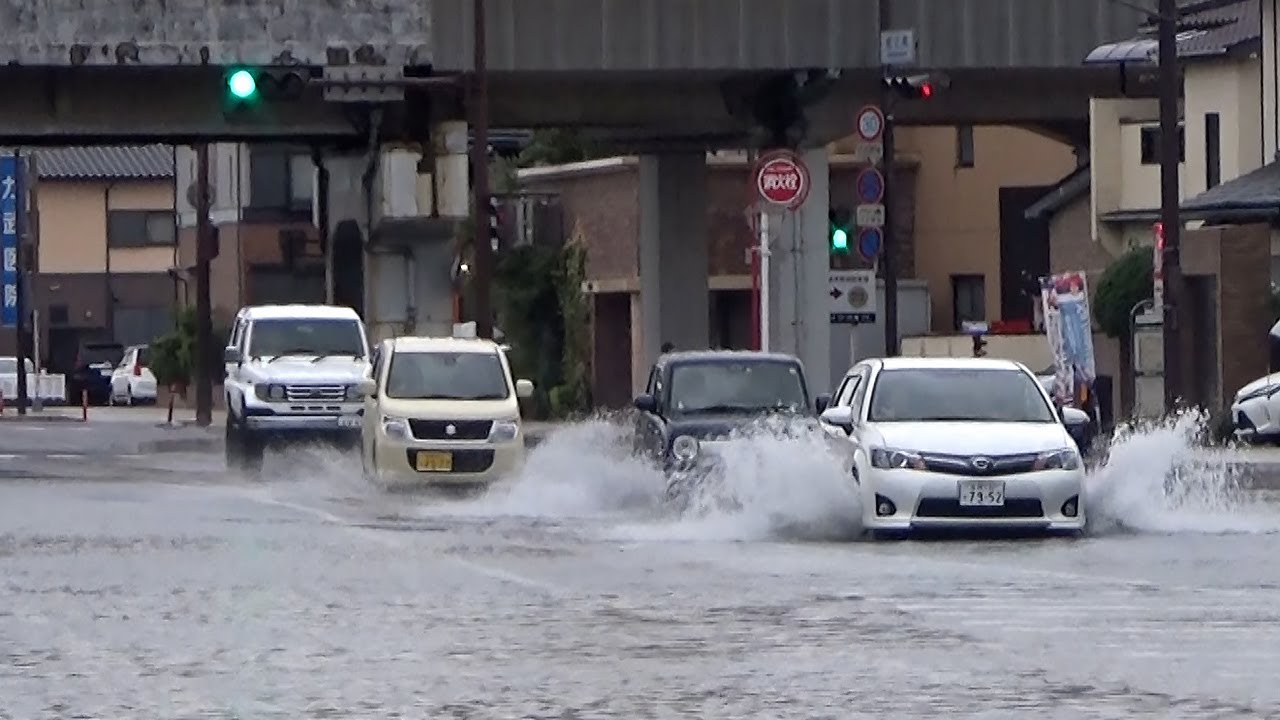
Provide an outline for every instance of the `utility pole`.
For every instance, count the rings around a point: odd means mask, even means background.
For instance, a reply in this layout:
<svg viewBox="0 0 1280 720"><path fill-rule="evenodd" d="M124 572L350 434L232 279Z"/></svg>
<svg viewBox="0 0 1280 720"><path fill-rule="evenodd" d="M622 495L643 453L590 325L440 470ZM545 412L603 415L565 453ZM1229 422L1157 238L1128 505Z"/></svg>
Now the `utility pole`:
<svg viewBox="0 0 1280 720"><path fill-rule="evenodd" d="M885 120L883 132L883 185L884 225L882 229L882 248L880 262L884 286L884 309L885 356L892 357L899 355L897 295L897 271L894 261L894 254L896 247L893 217L893 182L895 155L893 102L894 94L887 81L893 73L893 68L882 63L880 104ZM877 47L884 32L891 30L891 0L878 0L878 24Z"/></svg>
<svg viewBox="0 0 1280 720"><path fill-rule="evenodd" d="M14 233L16 240L17 266L15 275L16 305L15 334L17 413L26 416L29 399L29 391L25 366L29 353L27 319L28 308L26 300L27 286L26 268L29 257L27 245L24 240L27 208L27 185L31 176L27 171L23 156L19 150L15 149L14 156L15 179L16 211L14 219Z"/></svg>
<svg viewBox="0 0 1280 720"><path fill-rule="evenodd" d="M491 339L493 335L492 301L493 253L487 216L490 204L489 167L488 149L489 121L485 0L473 0L474 27L473 34L474 56L474 73L471 85L471 119L473 142L471 149L473 181L473 253L474 269L472 277L474 297L474 318L478 337Z"/></svg>
<svg viewBox="0 0 1280 720"><path fill-rule="evenodd" d="M209 167L209 147L207 143L196 145L196 334L194 346L194 359L196 422L197 426L206 427L212 423L212 370L210 361L212 357L212 333L210 273L210 265L213 254L210 217Z"/></svg>
<svg viewBox="0 0 1280 720"><path fill-rule="evenodd" d="M1161 215L1164 238L1162 266L1164 286L1163 329L1163 346L1164 390L1166 411L1172 411L1181 399L1183 387L1181 332L1179 313L1184 297L1183 278L1180 261L1179 179L1178 175L1182 149L1179 128L1179 100L1181 92L1181 76L1177 53L1177 34L1179 19L1177 0L1160 0L1158 14L1159 103Z"/></svg>

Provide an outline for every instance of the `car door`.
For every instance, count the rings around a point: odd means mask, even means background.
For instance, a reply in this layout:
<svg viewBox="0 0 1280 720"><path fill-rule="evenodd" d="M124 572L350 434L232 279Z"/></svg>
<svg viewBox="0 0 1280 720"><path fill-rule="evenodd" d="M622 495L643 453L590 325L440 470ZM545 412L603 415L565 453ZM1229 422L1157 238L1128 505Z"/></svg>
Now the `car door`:
<svg viewBox="0 0 1280 720"><path fill-rule="evenodd" d="M379 406L382 390L382 381L385 374L385 362L391 354L389 343L385 342L373 348L370 359L370 375L375 384L375 391L365 396L363 400L362 439L362 459L366 468L374 468L376 463L375 452L378 425L381 421Z"/></svg>
<svg viewBox="0 0 1280 720"><path fill-rule="evenodd" d="M241 363L229 363L225 365L226 378L224 384L228 399L228 409L242 407L245 388L244 380L247 342L251 329L251 321L247 318L238 318L233 332L232 343L231 347L237 348L241 354Z"/></svg>
<svg viewBox="0 0 1280 720"><path fill-rule="evenodd" d="M136 357L137 349L132 347L127 349L119 364L113 369L110 381L110 393L113 398L122 398L128 395L129 379Z"/></svg>
<svg viewBox="0 0 1280 720"><path fill-rule="evenodd" d="M653 459L660 459L663 448L662 423L658 414L642 411L637 415L634 437L634 450ZM660 391L664 384L660 382L661 366L655 364L650 371L644 393L654 398L661 407Z"/></svg>
<svg viewBox="0 0 1280 720"><path fill-rule="evenodd" d="M853 392L849 401L849 405L853 419L853 423L849 438L857 450L864 447L864 440L863 433L866 427L864 421L865 409L873 382L871 368L867 366L860 367L857 373L859 380L856 388Z"/></svg>

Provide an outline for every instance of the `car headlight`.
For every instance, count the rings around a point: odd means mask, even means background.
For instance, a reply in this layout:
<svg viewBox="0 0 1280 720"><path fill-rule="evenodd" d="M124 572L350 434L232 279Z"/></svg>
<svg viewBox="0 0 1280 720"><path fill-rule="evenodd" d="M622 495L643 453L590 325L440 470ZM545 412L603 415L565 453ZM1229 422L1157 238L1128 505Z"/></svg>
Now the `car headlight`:
<svg viewBox="0 0 1280 720"><path fill-rule="evenodd" d="M348 401L359 401L364 399L359 391L359 385L347 385L345 392L345 399Z"/></svg>
<svg viewBox="0 0 1280 720"><path fill-rule="evenodd" d="M254 388L255 395L261 400L269 402L274 402L283 401L286 397L286 389L284 385L274 384L256 384Z"/></svg>
<svg viewBox="0 0 1280 720"><path fill-rule="evenodd" d="M406 440L412 439L408 422L406 419L389 416L382 416L382 431L387 437Z"/></svg>
<svg viewBox="0 0 1280 720"><path fill-rule="evenodd" d="M671 453L677 459L683 461L690 461L697 457L699 450L699 442L696 438L686 435L676 437L672 444Z"/></svg>
<svg viewBox="0 0 1280 720"><path fill-rule="evenodd" d="M493 423L488 440L496 443L509 442L515 439L519 432L519 424L515 421L498 421Z"/></svg>
<svg viewBox="0 0 1280 720"><path fill-rule="evenodd" d="M1037 458L1034 467L1035 471L1048 470L1077 470L1081 465L1080 457L1077 451L1067 448L1040 454Z"/></svg>
<svg viewBox="0 0 1280 720"><path fill-rule="evenodd" d="M880 469L909 469L922 470L926 469L923 459L920 454L913 452L883 448L876 448L871 451L871 463L873 467Z"/></svg>
<svg viewBox="0 0 1280 720"><path fill-rule="evenodd" d="M1250 392L1246 394L1242 393L1236 395L1236 402L1241 402L1263 397L1268 397L1275 394L1280 391L1280 384L1273 384Z"/></svg>

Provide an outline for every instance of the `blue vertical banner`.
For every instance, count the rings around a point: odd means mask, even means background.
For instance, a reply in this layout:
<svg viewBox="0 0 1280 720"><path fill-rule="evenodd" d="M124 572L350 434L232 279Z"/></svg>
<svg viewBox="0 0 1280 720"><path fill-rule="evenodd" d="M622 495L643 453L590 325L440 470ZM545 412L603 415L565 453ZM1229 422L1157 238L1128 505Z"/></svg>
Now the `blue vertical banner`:
<svg viewBox="0 0 1280 720"><path fill-rule="evenodd" d="M0 155L0 250L3 256L3 271L0 275L0 284L2 284L3 304L0 313L0 325L7 327L16 327L18 319L18 306L19 276L18 257L19 243L17 221L20 192L20 159L14 155Z"/></svg>

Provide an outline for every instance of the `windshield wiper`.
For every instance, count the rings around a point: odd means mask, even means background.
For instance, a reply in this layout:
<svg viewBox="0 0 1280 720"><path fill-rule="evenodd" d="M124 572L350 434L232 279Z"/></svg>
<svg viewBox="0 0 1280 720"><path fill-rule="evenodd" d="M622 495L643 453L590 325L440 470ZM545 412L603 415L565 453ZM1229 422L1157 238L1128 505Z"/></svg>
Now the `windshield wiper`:
<svg viewBox="0 0 1280 720"><path fill-rule="evenodd" d="M359 358L363 355L353 352L319 352L311 362L316 363L321 360L333 357L346 357Z"/></svg>
<svg viewBox="0 0 1280 720"><path fill-rule="evenodd" d="M306 348L296 348L283 351L276 354L269 360L266 362L269 364L283 357L290 356L313 354L313 350Z"/></svg>
<svg viewBox="0 0 1280 720"><path fill-rule="evenodd" d="M753 413L766 411L770 408L750 407L738 405L711 405L713 406L700 407L681 410L684 414L703 414L726 413Z"/></svg>

